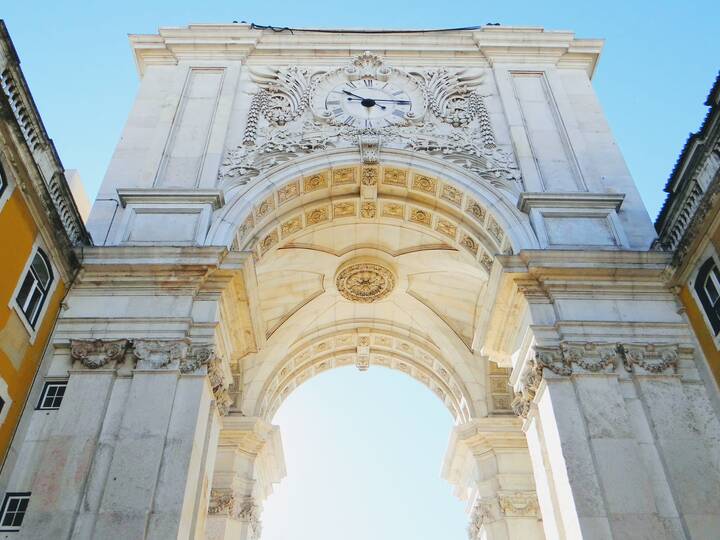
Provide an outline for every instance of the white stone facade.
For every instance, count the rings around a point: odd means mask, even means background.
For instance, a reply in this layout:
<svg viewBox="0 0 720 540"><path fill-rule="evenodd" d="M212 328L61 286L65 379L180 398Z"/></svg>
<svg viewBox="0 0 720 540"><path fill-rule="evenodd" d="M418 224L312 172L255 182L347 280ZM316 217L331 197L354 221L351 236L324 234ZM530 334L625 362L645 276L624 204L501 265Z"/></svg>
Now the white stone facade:
<svg viewBox="0 0 720 540"><path fill-rule="evenodd" d="M456 417L443 474L468 503L470 539L714 538L720 527L720 422L697 366L705 361L666 281L667 254L650 250L655 232L589 83L603 43L534 28L485 27L481 30L414 34L276 33L234 24L161 29L159 35L130 37L142 79L141 88L87 224L97 246L84 252L83 270L67 300L43 363L47 377L70 377L65 400L57 412L27 410L16 444L20 462L0 477L0 488L33 493L20 537L111 538L121 525L124 538L260 538L262 503L285 474L280 432L269 422L287 394L314 374L341 365L397 368L427 385Z"/></svg>

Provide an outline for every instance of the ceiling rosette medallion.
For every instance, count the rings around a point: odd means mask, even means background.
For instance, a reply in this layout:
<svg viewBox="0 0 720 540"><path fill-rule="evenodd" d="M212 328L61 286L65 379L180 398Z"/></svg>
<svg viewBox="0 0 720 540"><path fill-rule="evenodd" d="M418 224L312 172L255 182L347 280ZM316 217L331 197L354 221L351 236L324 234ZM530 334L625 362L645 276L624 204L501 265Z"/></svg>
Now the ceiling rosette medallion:
<svg viewBox="0 0 720 540"><path fill-rule="evenodd" d="M387 267L374 261L354 260L340 267L336 277L336 284L338 292L345 298L353 302L366 303L371 303L382 299L389 295L395 287L396 278L393 272Z"/></svg>
<svg viewBox="0 0 720 540"><path fill-rule="evenodd" d="M347 65L328 69L294 66L271 70L251 69L250 73L255 87L241 144L227 151L218 174L219 178L227 187L246 184L274 167L297 157L332 149L355 148L364 163L377 163L382 149L396 149L436 156L468 170L479 180L517 192L522 191L520 174L511 150L500 147L497 143L481 89L484 75L482 70L444 68L405 70L387 65L381 56L368 52L353 57Z"/></svg>

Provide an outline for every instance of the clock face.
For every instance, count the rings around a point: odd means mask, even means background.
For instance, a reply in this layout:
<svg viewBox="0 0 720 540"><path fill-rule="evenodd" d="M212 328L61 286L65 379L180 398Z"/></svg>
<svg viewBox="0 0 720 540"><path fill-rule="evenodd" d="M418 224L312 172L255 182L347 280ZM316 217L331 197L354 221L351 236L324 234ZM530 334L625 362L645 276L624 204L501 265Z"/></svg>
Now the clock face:
<svg viewBox="0 0 720 540"><path fill-rule="evenodd" d="M345 82L331 89L326 96L324 105L327 117L331 118L333 123L362 128L379 128L405 122L407 113L412 112L412 101L405 91L394 86L390 83L370 78L364 78Z"/></svg>

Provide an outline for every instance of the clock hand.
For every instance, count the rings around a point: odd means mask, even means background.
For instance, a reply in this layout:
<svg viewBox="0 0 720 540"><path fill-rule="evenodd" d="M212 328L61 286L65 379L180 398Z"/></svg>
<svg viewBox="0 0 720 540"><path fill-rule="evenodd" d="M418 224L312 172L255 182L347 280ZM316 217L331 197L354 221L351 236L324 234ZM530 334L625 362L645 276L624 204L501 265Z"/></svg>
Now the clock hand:
<svg viewBox="0 0 720 540"><path fill-rule="evenodd" d="M393 102L393 103L402 104L409 104L412 103L408 100L403 100L383 99L375 99L374 97L374 101Z"/></svg>
<svg viewBox="0 0 720 540"><path fill-rule="evenodd" d="M398 104L408 104L412 103L408 100L399 100L387 99L371 98L367 98L369 100L376 102L382 101L383 102L390 102ZM351 98L346 98L350 101L364 100L365 98L353 97Z"/></svg>
<svg viewBox="0 0 720 540"><path fill-rule="evenodd" d="M366 99L362 97L352 93L346 90L342 90L342 92L346 94L354 97L361 100Z"/></svg>

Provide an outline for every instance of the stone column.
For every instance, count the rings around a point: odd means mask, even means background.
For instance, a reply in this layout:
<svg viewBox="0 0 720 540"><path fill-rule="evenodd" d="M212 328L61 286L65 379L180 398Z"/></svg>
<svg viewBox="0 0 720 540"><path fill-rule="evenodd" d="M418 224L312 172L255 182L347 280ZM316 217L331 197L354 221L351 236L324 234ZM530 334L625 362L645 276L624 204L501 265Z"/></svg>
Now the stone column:
<svg viewBox="0 0 720 540"><path fill-rule="evenodd" d="M31 504L21 531L24 538L113 538L144 539L195 538L203 530L221 414L225 412L229 401L222 373L222 362L215 356L212 344L192 344L188 339L166 340L137 340L73 340L71 345L76 367L71 373L68 389L33 483Z"/></svg>
<svg viewBox="0 0 720 540"><path fill-rule="evenodd" d="M223 418L223 425L221 430L207 519L206 536L208 540L255 540L261 537L261 515L263 502L272 492L274 484L280 482L285 475L285 465L279 428L254 417L245 417L238 413L231 413Z"/></svg>
<svg viewBox="0 0 720 540"><path fill-rule="evenodd" d="M692 350L678 345L657 345L561 342L557 347L536 347L517 384L515 410L524 419L547 537L572 539L641 538L667 539L710 538L717 533L720 516L720 503L710 493L720 491L720 478L713 456L718 444L711 439L717 432L717 418L698 418L683 384L693 385Z"/></svg>
<svg viewBox="0 0 720 540"><path fill-rule="evenodd" d="M125 362L129 344L128 340L94 340L71 342L71 355L74 362L69 372L69 379L62 405L46 436L30 436L23 447L23 451L41 453L31 489L33 495L21 530L18 536L22 538L70 538L73 532L76 515L100 444L99 439L109 413L112 415L114 390L117 385L117 368Z"/></svg>
<svg viewBox="0 0 720 540"><path fill-rule="evenodd" d="M491 416L460 425L453 430L443 469L443 477L456 486L456 495L468 501L471 514L468 535L469 540L512 540L518 538L530 540L540 540L545 538L540 518L540 513L533 478L532 466L521 424L516 418L505 416Z"/></svg>

